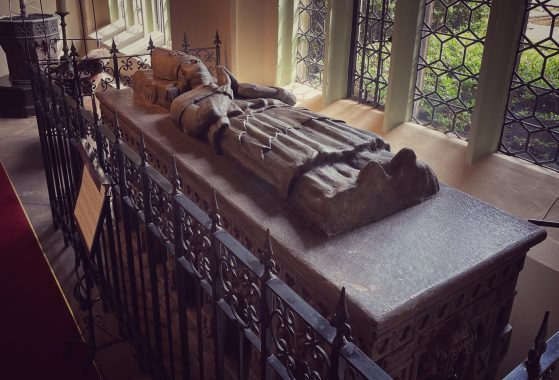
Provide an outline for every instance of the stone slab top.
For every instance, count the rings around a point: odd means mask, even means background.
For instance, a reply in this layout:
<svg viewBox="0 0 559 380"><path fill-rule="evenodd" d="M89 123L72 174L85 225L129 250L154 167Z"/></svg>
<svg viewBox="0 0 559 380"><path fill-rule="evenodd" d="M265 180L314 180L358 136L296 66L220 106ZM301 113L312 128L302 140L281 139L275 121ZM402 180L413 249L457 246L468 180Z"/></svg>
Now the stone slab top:
<svg viewBox="0 0 559 380"><path fill-rule="evenodd" d="M370 323L371 329L386 331L465 287L489 272L497 265L519 257L531 247L546 239L545 230L513 216L453 188L442 185L439 195L422 203L400 211L381 220L331 238L307 225L291 213L272 187L245 172L223 157L214 155L209 146L189 137L180 131L162 107L146 104L135 98L131 89L105 91L96 95L101 103L105 118L111 119L116 108L123 129L138 134L143 133L147 149L169 163L176 154L179 173L183 179L216 188L221 211L251 235L259 247L264 244L266 227L270 229L273 240L274 255L299 278L306 279L313 290L324 289L325 293L338 294L340 288L345 285L350 303L350 324L363 318Z"/></svg>

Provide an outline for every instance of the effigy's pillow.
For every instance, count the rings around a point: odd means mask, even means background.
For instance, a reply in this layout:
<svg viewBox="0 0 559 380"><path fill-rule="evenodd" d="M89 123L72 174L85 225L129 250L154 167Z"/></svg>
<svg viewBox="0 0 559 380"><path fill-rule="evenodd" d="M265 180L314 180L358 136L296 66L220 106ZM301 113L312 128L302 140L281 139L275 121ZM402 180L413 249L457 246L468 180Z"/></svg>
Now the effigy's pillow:
<svg viewBox="0 0 559 380"><path fill-rule="evenodd" d="M173 51L163 48L157 47L153 50L151 58L154 79L160 79L172 81L177 81L179 69L182 63L187 63L190 57L185 53L178 51Z"/></svg>
<svg viewBox="0 0 559 380"><path fill-rule="evenodd" d="M169 81L158 79L154 79L153 84L155 91L156 96L155 103L169 110L172 101L179 95L180 95L180 91L175 81Z"/></svg>
<svg viewBox="0 0 559 380"><path fill-rule="evenodd" d="M190 60L179 68L177 82L178 80L178 85L182 92L203 86L209 85L215 81L215 79L204 64L197 57L190 56Z"/></svg>
<svg viewBox="0 0 559 380"><path fill-rule="evenodd" d="M131 82L130 84L133 90L135 95L141 98L149 103L155 103L157 94L153 82L153 75L152 70L147 69L145 70L139 70L134 73L131 77Z"/></svg>

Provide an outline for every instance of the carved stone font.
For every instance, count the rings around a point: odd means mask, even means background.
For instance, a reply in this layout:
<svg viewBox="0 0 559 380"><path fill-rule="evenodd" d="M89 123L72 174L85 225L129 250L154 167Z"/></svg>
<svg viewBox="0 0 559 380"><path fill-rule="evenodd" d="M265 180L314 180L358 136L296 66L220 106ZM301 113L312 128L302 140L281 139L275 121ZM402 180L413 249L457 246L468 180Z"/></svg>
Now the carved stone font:
<svg viewBox="0 0 559 380"><path fill-rule="evenodd" d="M24 84L28 85L30 83L29 74L28 58L33 61L38 60L57 59L57 50L56 39L59 35L59 16L48 14L30 14L24 19L20 16L10 17L8 16L0 18L0 44L6 55L10 76L10 81L15 84Z"/></svg>
<svg viewBox="0 0 559 380"><path fill-rule="evenodd" d="M391 153L389 145L379 135L351 127L342 121L334 120L295 106L295 97L284 89L237 82L233 75L224 68L218 66L214 78L198 58L174 51L155 49L152 58L152 70L139 70L132 78L132 85L136 94L148 102L158 104L170 110L170 114L184 132L211 145L215 152L228 158L258 178L272 185L281 196L286 199L292 210L308 222L331 236L379 219L434 196L439 190L438 180L430 168L417 159L413 151L405 147L396 154Z"/></svg>

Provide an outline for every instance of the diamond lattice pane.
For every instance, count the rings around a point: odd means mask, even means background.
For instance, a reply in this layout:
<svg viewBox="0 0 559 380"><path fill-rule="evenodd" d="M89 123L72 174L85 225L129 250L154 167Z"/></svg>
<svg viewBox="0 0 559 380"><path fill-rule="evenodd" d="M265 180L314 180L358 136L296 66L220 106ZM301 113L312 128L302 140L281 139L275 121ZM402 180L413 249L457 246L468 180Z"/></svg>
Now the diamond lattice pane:
<svg viewBox="0 0 559 380"><path fill-rule="evenodd" d="M297 32L296 82L308 85L315 88L321 88L324 68L324 59L326 39L326 25L327 9L325 0L300 0L298 5L297 12L298 25Z"/></svg>
<svg viewBox="0 0 559 380"><path fill-rule="evenodd" d="M419 54L413 119L416 123L432 127L445 133L450 133L462 139L468 139L471 122L471 114L473 110L490 8L491 0L462 0L458 1L438 0L427 0Z"/></svg>
<svg viewBox="0 0 559 380"><path fill-rule="evenodd" d="M359 5L359 12L353 26L356 34L355 39L352 73L353 82L350 86L350 96L362 103L367 103L380 108L384 106L388 81L388 73L390 61L391 44L394 19L395 0L360 0Z"/></svg>
<svg viewBox="0 0 559 380"><path fill-rule="evenodd" d="M527 2L525 28L522 34L517 53L516 64L509 95L509 100L504 122L500 147L500 152L522 158L554 170L559 171L559 12L559 0L553 0L544 1L538 0L531 0Z"/></svg>

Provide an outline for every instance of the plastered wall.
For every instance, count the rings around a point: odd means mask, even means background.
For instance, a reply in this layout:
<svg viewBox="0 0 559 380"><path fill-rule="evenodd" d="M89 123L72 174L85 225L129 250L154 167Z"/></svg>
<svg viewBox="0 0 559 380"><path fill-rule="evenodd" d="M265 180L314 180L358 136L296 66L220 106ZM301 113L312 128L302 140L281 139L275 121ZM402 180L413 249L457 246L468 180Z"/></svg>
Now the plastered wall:
<svg viewBox="0 0 559 380"><path fill-rule="evenodd" d="M195 0L169 0L171 22L171 30L173 45L173 49L180 49L183 42L183 36L186 31L189 43L191 48L212 46L216 30L218 30L222 41L222 62L232 68L232 59L231 55L232 47L232 37L235 0L207 0L203 1Z"/></svg>
<svg viewBox="0 0 559 380"><path fill-rule="evenodd" d="M275 84L277 59L277 34L278 0L237 0L236 17L236 73L241 81L271 85Z"/></svg>
<svg viewBox="0 0 559 380"><path fill-rule="evenodd" d="M173 48L177 49L181 47L184 32L186 31L191 48L211 45L216 29L220 33L222 44L222 63L233 71L240 81L253 82L270 85L275 84L277 55L277 28L278 0L208 0L204 1L192 0L170 0L171 28Z"/></svg>

